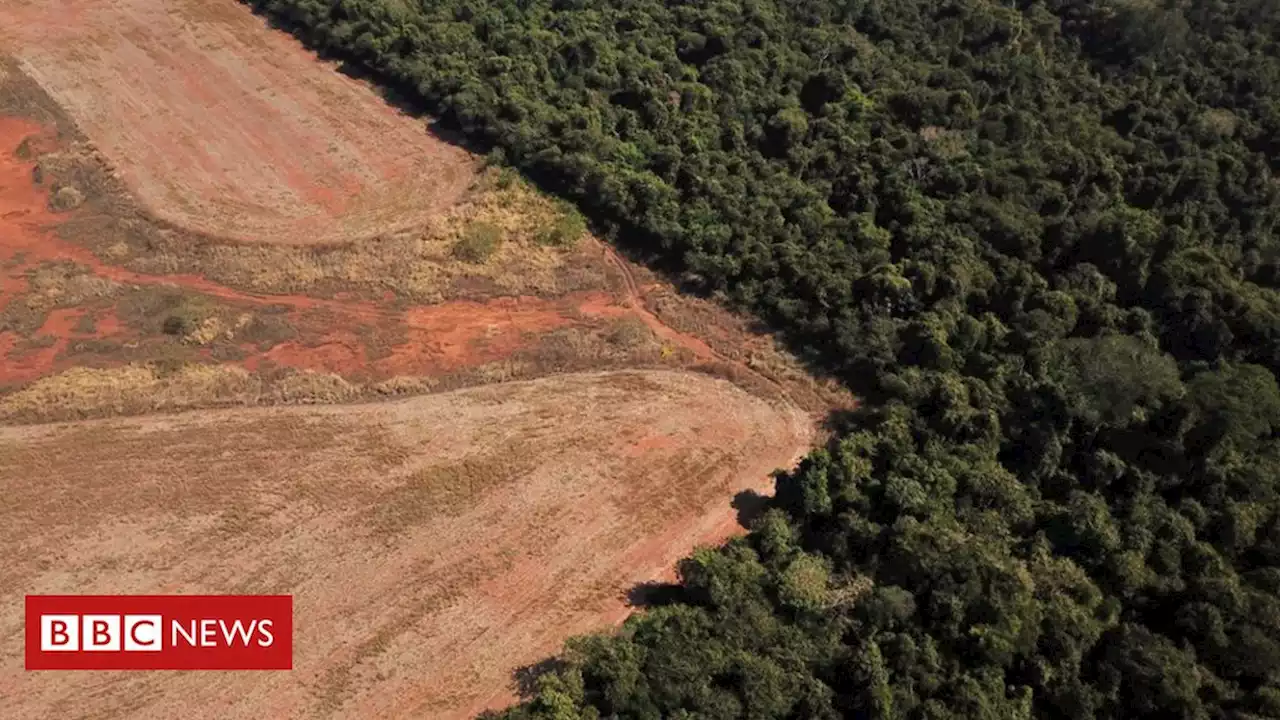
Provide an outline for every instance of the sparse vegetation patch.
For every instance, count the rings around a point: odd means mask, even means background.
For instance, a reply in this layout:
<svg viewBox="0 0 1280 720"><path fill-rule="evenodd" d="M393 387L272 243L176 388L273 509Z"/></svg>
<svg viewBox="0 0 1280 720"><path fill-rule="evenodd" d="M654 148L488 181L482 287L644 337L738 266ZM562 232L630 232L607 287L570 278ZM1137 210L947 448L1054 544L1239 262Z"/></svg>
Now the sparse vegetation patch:
<svg viewBox="0 0 1280 720"><path fill-rule="evenodd" d="M497 252L503 240L503 234L501 228L491 223L480 221L476 221L467 226L462 232L461 236L454 245L452 250L454 257L465 262L479 264L486 262Z"/></svg>

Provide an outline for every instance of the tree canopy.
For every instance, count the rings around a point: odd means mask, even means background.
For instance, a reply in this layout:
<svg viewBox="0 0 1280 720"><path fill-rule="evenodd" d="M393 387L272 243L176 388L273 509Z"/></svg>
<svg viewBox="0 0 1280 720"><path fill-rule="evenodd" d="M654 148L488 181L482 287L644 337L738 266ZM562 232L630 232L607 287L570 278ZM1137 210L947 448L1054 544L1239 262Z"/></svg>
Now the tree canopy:
<svg viewBox="0 0 1280 720"><path fill-rule="evenodd" d="M431 0L255 0L253 4L315 47L354 63L580 207L605 231L712 294L765 319L816 365L843 378L868 400L837 440L779 479L776 501L747 537L685 559L673 600L629 620L620 633L570 642L565 669L543 676L535 696L504 714L510 718L1280 718L1280 252L1276 238L1280 159L1280 7L1269 0Z"/></svg>

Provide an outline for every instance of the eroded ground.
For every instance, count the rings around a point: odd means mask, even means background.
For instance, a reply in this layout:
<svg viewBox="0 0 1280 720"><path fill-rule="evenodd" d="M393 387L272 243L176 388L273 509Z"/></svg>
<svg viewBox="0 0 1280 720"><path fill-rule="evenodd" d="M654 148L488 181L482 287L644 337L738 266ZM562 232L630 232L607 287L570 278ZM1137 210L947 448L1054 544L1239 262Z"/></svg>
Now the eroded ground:
<svg viewBox="0 0 1280 720"><path fill-rule="evenodd" d="M0 693L13 717L76 716L92 706L95 717L206 717L213 706L219 718L348 717L464 717L513 698L512 670L552 654L566 636L606 627L626 615L625 589L662 576L697 543L718 540L737 527L729 499L742 490L767 490L771 470L790 465L813 439L809 418L704 375L657 370L568 375L373 404L303 408L264 408L0 429L0 477L8 477L0 517ZM22 673L22 593L286 593L295 596L295 669L288 673Z"/></svg>
<svg viewBox="0 0 1280 720"><path fill-rule="evenodd" d="M110 166L78 151L77 132L13 72L0 83L0 98L35 106L34 117L0 117L0 422L32 422L225 405L347 401L542 376L551 373L625 366L697 368L726 376L766 393L782 394L817 413L838 394L804 375L765 338L753 336L741 321L708 303L681 297L620 258L589 235L551 245L536 239L563 221L565 211L523 185L490 172L480 178L463 200L429 228L406 236L363 240L323 251L296 247L218 244L160 230L110 183ZM450 250L476 224L498 228L505 239L491 257L480 263L458 261ZM71 208L58 207L57 196L74 187L81 201Z"/></svg>

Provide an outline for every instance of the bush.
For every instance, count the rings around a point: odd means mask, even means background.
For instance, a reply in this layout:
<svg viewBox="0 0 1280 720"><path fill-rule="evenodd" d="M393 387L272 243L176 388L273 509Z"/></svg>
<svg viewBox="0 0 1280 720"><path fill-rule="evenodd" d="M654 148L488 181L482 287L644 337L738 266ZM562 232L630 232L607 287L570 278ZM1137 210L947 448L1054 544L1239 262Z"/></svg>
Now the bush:
<svg viewBox="0 0 1280 720"><path fill-rule="evenodd" d="M166 334L179 337L185 337L196 331L212 314L211 310L205 302L198 298L181 297L177 299L162 321L162 331Z"/></svg>
<svg viewBox="0 0 1280 720"><path fill-rule="evenodd" d="M500 228L490 223L484 222L475 222L466 228L461 237L453 247L453 255L460 260L471 263L484 263L495 253L502 241L502 232Z"/></svg>
<svg viewBox="0 0 1280 720"><path fill-rule="evenodd" d="M586 223L582 215L575 208L565 205L556 219L547 227L540 230L535 239L541 244L557 247L573 247L581 238L586 231Z"/></svg>
<svg viewBox="0 0 1280 720"><path fill-rule="evenodd" d="M646 324L638 316L630 315L617 320L608 333L607 339L612 345L623 348L636 348L652 338L652 332Z"/></svg>
<svg viewBox="0 0 1280 720"><path fill-rule="evenodd" d="M84 202L84 195L76 188L72 186L62 186L53 193L49 201L50 208L58 212L67 211L75 208Z"/></svg>
<svg viewBox="0 0 1280 720"><path fill-rule="evenodd" d="M163 322L162 330L165 334L182 337L186 336L195 330L198 325L198 319L192 316L185 314L179 313L167 316Z"/></svg>

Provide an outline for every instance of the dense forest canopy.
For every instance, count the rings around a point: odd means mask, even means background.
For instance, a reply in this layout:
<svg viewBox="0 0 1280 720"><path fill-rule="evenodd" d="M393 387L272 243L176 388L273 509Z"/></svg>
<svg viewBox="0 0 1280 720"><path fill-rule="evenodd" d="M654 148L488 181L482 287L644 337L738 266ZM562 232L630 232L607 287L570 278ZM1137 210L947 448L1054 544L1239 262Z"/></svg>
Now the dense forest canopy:
<svg viewBox="0 0 1280 720"><path fill-rule="evenodd" d="M679 591L613 636L578 639L514 718L1247 718L1280 717L1280 244L1280 4L1269 0L260 0L252 3L315 47L363 67L554 191L577 200L599 225L694 283L767 320L818 365L843 377L868 400L838 440L778 480L777 500L747 537L683 561Z"/></svg>

